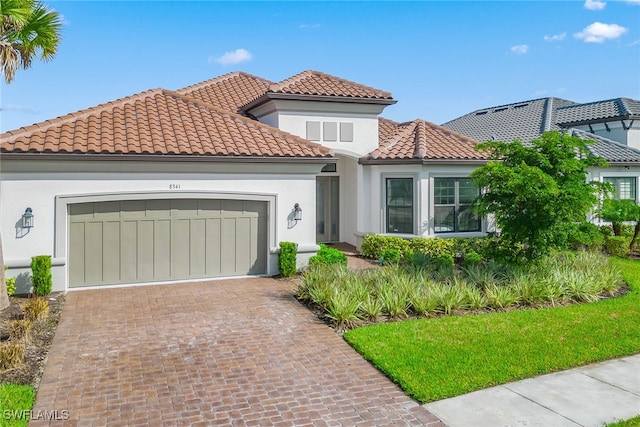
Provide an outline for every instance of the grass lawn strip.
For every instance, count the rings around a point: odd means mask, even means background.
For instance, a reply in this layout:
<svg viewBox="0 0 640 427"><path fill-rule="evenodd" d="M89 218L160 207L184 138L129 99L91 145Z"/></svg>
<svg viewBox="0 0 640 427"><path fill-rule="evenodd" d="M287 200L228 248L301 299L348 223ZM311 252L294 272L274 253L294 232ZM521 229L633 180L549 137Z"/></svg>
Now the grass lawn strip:
<svg viewBox="0 0 640 427"><path fill-rule="evenodd" d="M640 414L639 416L626 420L613 423L605 425L607 426L605 427L639 427L640 425Z"/></svg>
<svg viewBox="0 0 640 427"><path fill-rule="evenodd" d="M33 406L35 398L35 392L32 387L23 385L7 384L2 384L0 387L0 427L17 426L27 426L28 422L28 412Z"/></svg>
<svg viewBox="0 0 640 427"><path fill-rule="evenodd" d="M631 288L630 292L623 297L596 302L549 309L515 311L471 316L450 317L381 324L351 330L344 334L345 339L358 351L418 401L426 403L509 382L612 358L633 354L640 351L640 278L640 261L611 259L622 271Z"/></svg>

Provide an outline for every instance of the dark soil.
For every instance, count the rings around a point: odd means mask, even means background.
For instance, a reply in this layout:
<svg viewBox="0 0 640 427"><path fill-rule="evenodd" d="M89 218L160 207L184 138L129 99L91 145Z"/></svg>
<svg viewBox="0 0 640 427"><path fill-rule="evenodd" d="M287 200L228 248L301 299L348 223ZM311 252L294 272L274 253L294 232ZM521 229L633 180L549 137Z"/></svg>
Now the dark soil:
<svg viewBox="0 0 640 427"><path fill-rule="evenodd" d="M62 311L66 295L62 292L55 292L46 297L49 302L49 313L48 317L33 324L30 334L30 338L27 342L25 352L25 363L20 367L0 372L0 384L7 383L29 385L37 390L43 373L47 355L52 343ZM29 297L25 296L9 296L10 306L0 312L0 343L8 339L7 324L10 320L23 319L22 305Z"/></svg>

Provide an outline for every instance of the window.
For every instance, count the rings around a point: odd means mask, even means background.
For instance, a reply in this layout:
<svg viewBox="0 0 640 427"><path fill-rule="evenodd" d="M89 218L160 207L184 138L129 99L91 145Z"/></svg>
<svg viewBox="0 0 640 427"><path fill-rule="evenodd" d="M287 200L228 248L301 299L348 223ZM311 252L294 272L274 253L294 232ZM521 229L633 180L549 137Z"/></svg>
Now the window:
<svg viewBox="0 0 640 427"><path fill-rule="evenodd" d="M413 234L413 178L386 178L385 184L386 186L386 233L402 233Z"/></svg>
<svg viewBox="0 0 640 427"><path fill-rule="evenodd" d="M612 185L615 191L612 197L616 199L629 199L636 200L636 177L605 177L604 182Z"/></svg>
<svg viewBox="0 0 640 427"><path fill-rule="evenodd" d="M479 190L470 178L434 178L434 184L435 197L434 204L434 230L436 233L455 232L464 232L481 231L481 225L480 218L470 210L470 205L479 194Z"/></svg>

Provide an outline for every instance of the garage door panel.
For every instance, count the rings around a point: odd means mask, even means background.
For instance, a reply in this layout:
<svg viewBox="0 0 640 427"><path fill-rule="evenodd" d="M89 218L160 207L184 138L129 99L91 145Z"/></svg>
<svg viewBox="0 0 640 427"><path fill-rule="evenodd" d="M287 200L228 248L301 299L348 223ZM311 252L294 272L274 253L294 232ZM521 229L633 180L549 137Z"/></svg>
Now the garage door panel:
<svg viewBox="0 0 640 427"><path fill-rule="evenodd" d="M121 252L120 256L121 262L121 275L120 280L134 282L138 280L138 270L137 266L139 265L137 241L138 243L138 222L133 220L128 221L123 221L121 229Z"/></svg>
<svg viewBox="0 0 640 427"><path fill-rule="evenodd" d="M88 282L102 283L103 279L102 270L103 272L103 252L102 247L103 227L103 223L99 222L91 222L86 223L85 234L85 280Z"/></svg>
<svg viewBox="0 0 640 427"><path fill-rule="evenodd" d="M268 247L267 202L259 202L236 200L200 200L192 199L176 200L162 199L88 203L69 206L69 283L70 287L111 284L177 280L266 273Z"/></svg>
<svg viewBox="0 0 640 427"><path fill-rule="evenodd" d="M174 272L178 277L188 277L190 274L190 219L184 219L175 221L174 244L173 248Z"/></svg>
<svg viewBox="0 0 640 427"><path fill-rule="evenodd" d="M70 226L69 253L69 283L84 283L85 281L84 267L85 263L85 224L81 222L79 223L71 223Z"/></svg>
<svg viewBox="0 0 640 427"><path fill-rule="evenodd" d="M159 221L155 221L153 230L154 234L153 247L153 276L154 280L162 280L167 277L172 277L171 262L172 235L171 230L171 220L163 220Z"/></svg>
<svg viewBox="0 0 640 427"><path fill-rule="evenodd" d="M120 229L121 223L118 221L109 221L103 223L103 280L111 282L118 281L120 280L120 258L121 254L120 241Z"/></svg>
<svg viewBox="0 0 640 427"><path fill-rule="evenodd" d="M146 217L151 218L161 218L166 219L171 218L171 200L147 200L146 203Z"/></svg>
<svg viewBox="0 0 640 427"><path fill-rule="evenodd" d="M144 282L149 282L153 281L155 274L155 256L156 224L161 221L142 220L136 221L137 225L136 246L136 253L137 257L135 269L139 281Z"/></svg>
<svg viewBox="0 0 640 427"><path fill-rule="evenodd" d="M190 275L204 277L206 274L206 219L192 219L190 222L190 246L189 250L190 254Z"/></svg>
<svg viewBox="0 0 640 427"><path fill-rule="evenodd" d="M212 277L221 275L221 230L222 220L219 218L211 218L206 220L206 274Z"/></svg>

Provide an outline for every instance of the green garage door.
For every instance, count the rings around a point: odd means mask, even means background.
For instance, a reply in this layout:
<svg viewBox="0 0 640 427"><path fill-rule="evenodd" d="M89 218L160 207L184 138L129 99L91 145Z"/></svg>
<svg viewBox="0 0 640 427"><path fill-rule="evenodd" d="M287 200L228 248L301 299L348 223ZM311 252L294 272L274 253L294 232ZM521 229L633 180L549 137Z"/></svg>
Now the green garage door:
<svg viewBox="0 0 640 427"><path fill-rule="evenodd" d="M138 200L86 203L69 205L69 286L74 287L220 277L244 275L265 274L267 269L267 202L234 200L213 200L189 199L163 200Z"/></svg>

